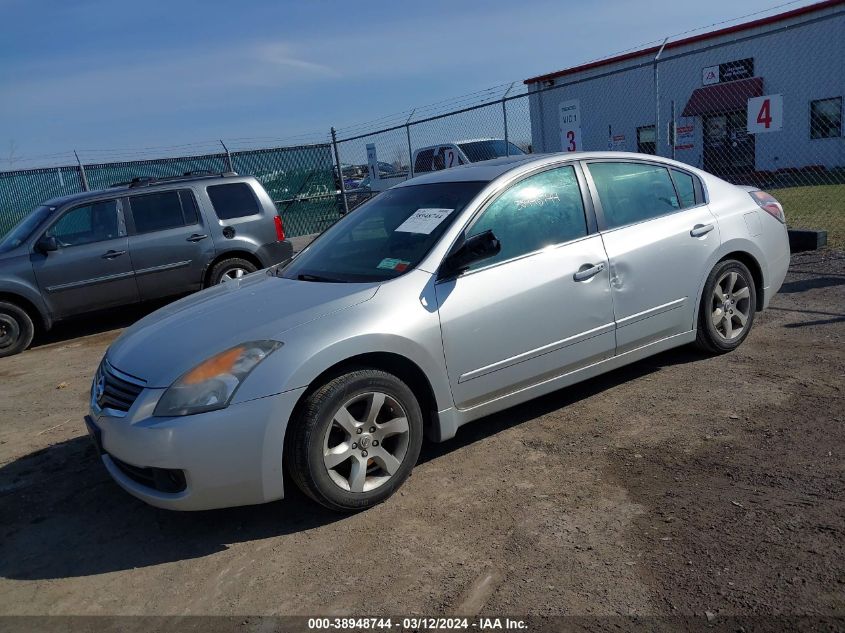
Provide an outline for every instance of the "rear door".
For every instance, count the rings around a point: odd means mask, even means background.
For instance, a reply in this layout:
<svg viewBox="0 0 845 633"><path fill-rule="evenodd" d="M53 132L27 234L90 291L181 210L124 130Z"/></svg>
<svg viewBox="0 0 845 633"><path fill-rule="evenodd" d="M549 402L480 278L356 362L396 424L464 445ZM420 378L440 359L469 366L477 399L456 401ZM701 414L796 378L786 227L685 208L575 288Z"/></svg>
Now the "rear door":
<svg viewBox="0 0 845 633"><path fill-rule="evenodd" d="M127 233L121 202L117 198L78 205L63 212L47 230L45 236L56 237L59 249L45 254L36 251L31 254L32 265L42 294L55 316L60 318L98 309L137 302L139 297L128 247Z"/></svg>
<svg viewBox="0 0 845 633"><path fill-rule="evenodd" d="M604 160L586 162L600 230L610 264L610 282L617 329L617 353L621 354L652 342L691 330L694 319L701 282L711 255L721 244L716 220L705 203L701 184L696 175L657 163Z"/></svg>
<svg viewBox="0 0 845 633"><path fill-rule="evenodd" d="M205 267L214 258L214 244L198 210L193 192L189 189L180 189L133 195L127 198L130 212L128 219L129 237L128 242L141 299L146 300L198 290L202 287Z"/></svg>

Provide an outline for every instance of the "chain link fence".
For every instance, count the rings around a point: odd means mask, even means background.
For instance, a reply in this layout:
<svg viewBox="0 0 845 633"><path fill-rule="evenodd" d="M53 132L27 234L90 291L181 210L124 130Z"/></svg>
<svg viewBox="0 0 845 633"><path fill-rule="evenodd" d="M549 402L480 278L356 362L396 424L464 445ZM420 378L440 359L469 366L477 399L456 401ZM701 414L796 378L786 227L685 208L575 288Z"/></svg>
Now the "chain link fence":
<svg viewBox="0 0 845 633"><path fill-rule="evenodd" d="M768 189L783 202L790 227L828 230L830 244L845 248L845 140L842 121L845 90L845 10L842 3L825 3L684 39L669 39L658 45L416 110L374 123L332 132L332 143L166 159L85 166L92 188L137 176L166 175L199 169L222 170L230 166L240 173L255 175L270 192L292 236L321 232L341 216L387 188L422 173L511 154L602 150L636 152L672 158L715 174L731 182ZM80 169L74 166L0 173L0 235L27 211L47 198L81 191Z"/></svg>
<svg viewBox="0 0 845 633"><path fill-rule="evenodd" d="M232 169L243 175L254 175L262 184L275 202L285 224L287 235L296 236L320 232L338 217L333 159L329 143L149 160L0 172L0 235L4 234L36 206L50 199L91 190L107 188L116 183L129 181L136 177L161 177L199 171L218 173Z"/></svg>
<svg viewBox="0 0 845 633"><path fill-rule="evenodd" d="M734 183L768 189L783 202L790 227L828 230L830 244L845 247L845 140L842 121L845 92L845 56L845 11L840 4L823 10L783 16L690 38L666 41L656 46L509 86L485 102L424 118L412 114L405 122L383 129L337 139L338 153L350 176L345 180L348 208L406 178L449 166L456 154L460 163L502 156L509 152L624 151L664 156L701 168ZM484 139L492 141L484 152L471 153L472 143Z"/></svg>

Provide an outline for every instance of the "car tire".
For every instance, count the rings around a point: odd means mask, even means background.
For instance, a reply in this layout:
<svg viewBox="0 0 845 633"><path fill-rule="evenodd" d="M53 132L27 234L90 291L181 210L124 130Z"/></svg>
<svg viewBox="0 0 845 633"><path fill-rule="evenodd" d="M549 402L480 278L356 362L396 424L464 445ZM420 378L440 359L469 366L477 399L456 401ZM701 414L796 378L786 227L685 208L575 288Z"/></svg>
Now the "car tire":
<svg viewBox="0 0 845 633"><path fill-rule="evenodd" d="M211 286L228 281L238 279L247 274L254 272L258 269L255 264L247 260L240 258L229 258L221 261L214 265L209 276L209 285Z"/></svg>
<svg viewBox="0 0 845 633"><path fill-rule="evenodd" d="M27 312L16 304L0 300L0 357L12 356L21 352L29 346L33 339L35 330L33 321Z"/></svg>
<svg viewBox="0 0 845 633"><path fill-rule="evenodd" d="M417 461L422 443L423 419L419 404L411 389L392 374L374 369L359 369L334 378L311 393L300 406L287 435L284 457L288 472L301 490L317 502L334 511L351 512L367 509L387 499L405 482Z"/></svg>
<svg viewBox="0 0 845 633"><path fill-rule="evenodd" d="M720 354L729 352L737 348L747 337L753 324L756 307L756 288L754 279L748 268L742 262L735 260L725 260L718 263L708 276L702 296L699 311L695 346L711 354Z"/></svg>

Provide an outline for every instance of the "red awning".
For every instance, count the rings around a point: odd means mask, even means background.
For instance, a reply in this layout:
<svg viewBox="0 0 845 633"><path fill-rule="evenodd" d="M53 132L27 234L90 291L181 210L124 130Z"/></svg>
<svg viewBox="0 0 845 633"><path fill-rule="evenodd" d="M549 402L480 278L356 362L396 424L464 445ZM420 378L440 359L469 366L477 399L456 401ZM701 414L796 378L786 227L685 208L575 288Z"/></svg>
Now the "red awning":
<svg viewBox="0 0 845 633"><path fill-rule="evenodd" d="M710 85L694 90L683 111L681 116L686 117L729 112L746 109L748 98L763 96L763 77L754 77L752 78L744 79Z"/></svg>

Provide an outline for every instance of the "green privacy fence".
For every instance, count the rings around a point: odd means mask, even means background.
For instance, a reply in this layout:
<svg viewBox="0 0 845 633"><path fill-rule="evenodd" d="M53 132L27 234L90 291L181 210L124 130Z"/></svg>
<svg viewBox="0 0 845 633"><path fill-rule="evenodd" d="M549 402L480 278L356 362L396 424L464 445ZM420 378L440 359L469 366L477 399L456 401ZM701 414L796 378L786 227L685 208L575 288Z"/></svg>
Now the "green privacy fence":
<svg viewBox="0 0 845 633"><path fill-rule="evenodd" d="M231 168L240 174L254 176L261 182L277 205L285 223L287 235L294 236L321 231L338 217L334 195L335 188L331 146L327 144L297 146L149 160L83 165L90 189L100 189L138 177L161 177L202 170L221 172ZM82 169L74 166L0 172L0 237L37 206L49 199L83 192Z"/></svg>

